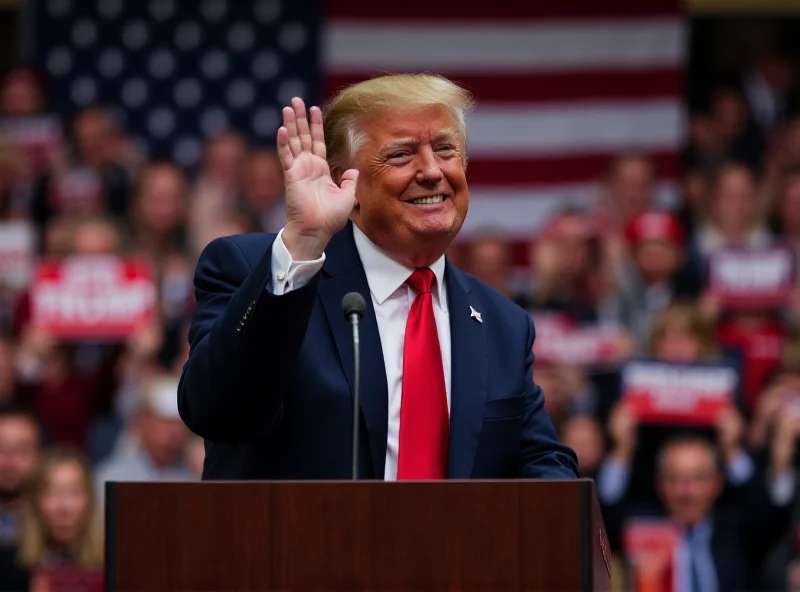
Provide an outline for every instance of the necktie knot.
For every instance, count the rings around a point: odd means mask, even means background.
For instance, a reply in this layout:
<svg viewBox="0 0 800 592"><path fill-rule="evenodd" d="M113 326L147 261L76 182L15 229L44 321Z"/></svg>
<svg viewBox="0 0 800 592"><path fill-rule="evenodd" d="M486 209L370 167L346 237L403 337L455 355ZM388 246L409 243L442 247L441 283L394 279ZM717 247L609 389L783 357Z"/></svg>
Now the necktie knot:
<svg viewBox="0 0 800 592"><path fill-rule="evenodd" d="M410 277L405 282L412 287L417 293L430 293L435 276L433 272L428 268L422 268L414 271Z"/></svg>

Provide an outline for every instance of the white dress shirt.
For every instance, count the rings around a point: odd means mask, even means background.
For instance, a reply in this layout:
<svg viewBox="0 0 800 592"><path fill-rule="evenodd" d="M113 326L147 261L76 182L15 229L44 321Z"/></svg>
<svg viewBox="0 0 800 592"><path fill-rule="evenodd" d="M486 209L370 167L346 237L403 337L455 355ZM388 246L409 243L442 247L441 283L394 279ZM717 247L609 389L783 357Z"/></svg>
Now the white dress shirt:
<svg viewBox="0 0 800 592"><path fill-rule="evenodd" d="M414 270L395 261L372 242L357 226L353 225L355 243L367 278L380 336L388 389L388 428L384 479L396 480L399 442L402 389L404 340L407 317L417 293L404 283ZM304 262L293 261L283 242L281 230L273 245L271 289L277 296L304 286L322 266L325 259L325 255L316 260ZM434 314L442 356L448 407L450 409L451 389L451 340L446 288L444 280L445 259L444 255L430 266L436 278L432 291Z"/></svg>

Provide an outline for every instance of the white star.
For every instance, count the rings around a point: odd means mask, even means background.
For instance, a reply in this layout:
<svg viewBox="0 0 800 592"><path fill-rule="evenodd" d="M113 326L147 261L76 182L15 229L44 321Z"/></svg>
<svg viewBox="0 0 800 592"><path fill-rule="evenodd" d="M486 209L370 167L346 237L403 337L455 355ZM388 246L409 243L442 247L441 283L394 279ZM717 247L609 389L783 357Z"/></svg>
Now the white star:
<svg viewBox="0 0 800 592"><path fill-rule="evenodd" d="M482 323L482 318L481 313L476 310L470 305L471 317L477 319L478 322Z"/></svg>

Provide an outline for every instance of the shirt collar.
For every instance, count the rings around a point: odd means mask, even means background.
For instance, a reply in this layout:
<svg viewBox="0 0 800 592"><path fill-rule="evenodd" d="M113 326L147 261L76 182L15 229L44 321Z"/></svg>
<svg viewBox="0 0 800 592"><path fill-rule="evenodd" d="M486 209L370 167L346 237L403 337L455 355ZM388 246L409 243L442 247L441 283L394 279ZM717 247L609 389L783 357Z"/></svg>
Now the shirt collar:
<svg viewBox="0 0 800 592"><path fill-rule="evenodd" d="M370 240L354 223L353 226L354 239L367 279L371 291L379 305L386 301L397 289L403 285L414 270L394 260ZM433 294L440 304L444 302L444 290L443 286L445 263L445 257L443 255L430 266L436 278Z"/></svg>
<svg viewBox="0 0 800 592"><path fill-rule="evenodd" d="M685 529L686 534L692 533L692 539L696 541L707 541L711 539L713 528L713 523L710 516L701 520L689 529Z"/></svg>

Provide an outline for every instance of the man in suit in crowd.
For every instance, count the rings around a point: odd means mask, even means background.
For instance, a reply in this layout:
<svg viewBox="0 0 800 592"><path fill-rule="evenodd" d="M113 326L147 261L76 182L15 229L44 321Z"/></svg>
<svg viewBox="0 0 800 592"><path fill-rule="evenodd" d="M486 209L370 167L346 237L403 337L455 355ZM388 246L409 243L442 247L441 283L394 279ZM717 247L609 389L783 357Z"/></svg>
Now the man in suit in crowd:
<svg viewBox="0 0 800 592"><path fill-rule="evenodd" d="M677 589L693 592L733 592L762 589L759 583L759 566L765 555L783 531L790 517L791 507L784 499L781 505L774 503L775 494L770 494L762 476L753 472L746 480L723 495L728 468L713 444L698 434L674 436L663 445L657 458L657 487L666 515L679 528L679 540L676 558Z"/></svg>
<svg viewBox="0 0 800 592"><path fill-rule="evenodd" d="M342 314L342 297L356 291L366 298L366 311L361 322L361 391L359 477L372 479L575 478L578 470L574 453L558 441L532 373L534 330L530 317L507 298L449 264L444 254L464 222L468 207L465 113L473 105L467 92L446 79L429 75L390 75L343 89L323 113L296 97L284 111L277 142L285 182L286 224L278 234L251 234L217 239L206 247L198 263L195 280L197 302L189 335L191 349L178 392L180 415L191 430L207 439L204 479L342 479L350 477L352 416L353 358L350 326Z"/></svg>

